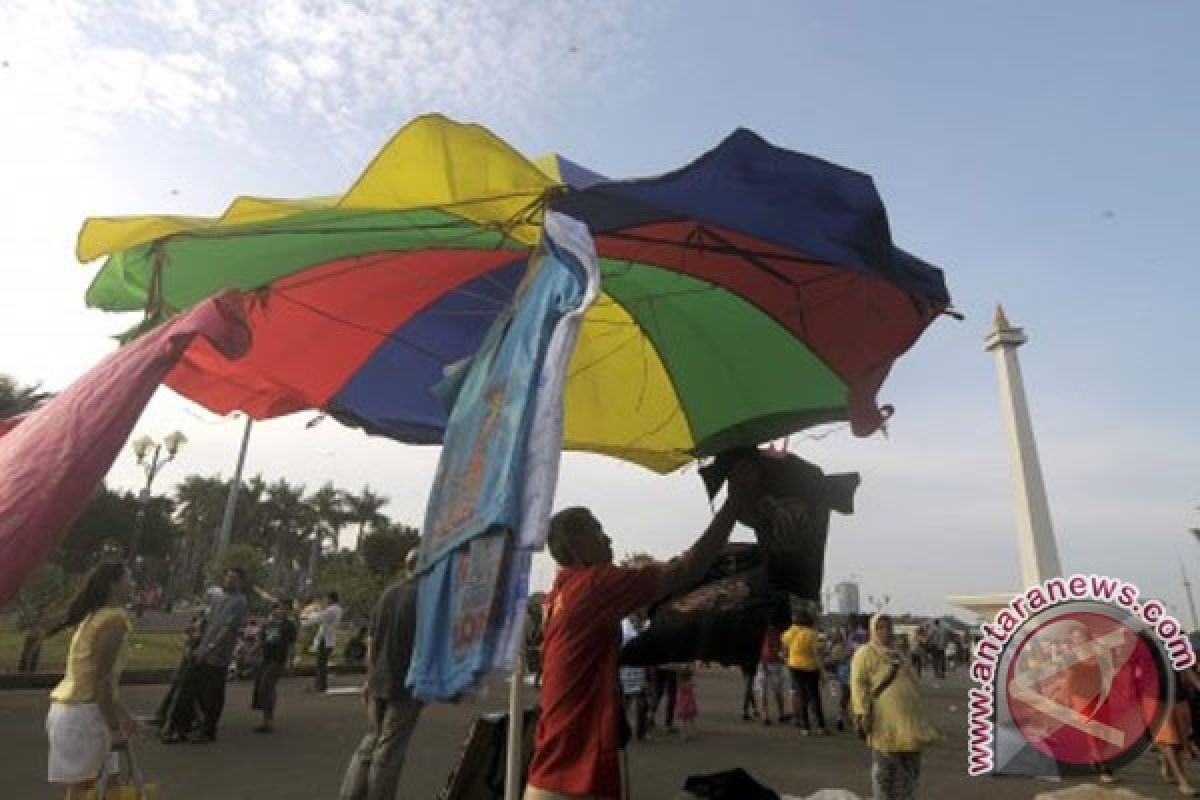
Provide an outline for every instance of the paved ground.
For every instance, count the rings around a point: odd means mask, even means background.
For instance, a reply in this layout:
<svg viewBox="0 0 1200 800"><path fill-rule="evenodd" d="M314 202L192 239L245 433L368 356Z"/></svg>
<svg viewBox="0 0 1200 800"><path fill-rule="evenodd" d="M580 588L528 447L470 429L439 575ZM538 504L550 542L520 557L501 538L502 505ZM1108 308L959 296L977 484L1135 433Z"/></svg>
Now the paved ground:
<svg viewBox="0 0 1200 800"><path fill-rule="evenodd" d="M256 717L249 709L249 683L231 684L220 739L216 744L163 746L153 739L142 742L142 761L163 787L162 800L275 800L335 797L345 762L362 731L361 704L354 695L320 696L303 693L304 681L295 678L282 685L279 730L271 736L251 733ZM688 775L740 766L779 792L804 795L822 787L845 787L864 795L868 787L868 757L860 743L849 735L802 739L794 730L743 722L735 712L740 702L740 680L734 672L701 673L697 694L701 712L698 738L687 744L672 736L633 745L630 756L633 796L642 800L670 800ZM934 720L952 742L930 750L924 759L922 798L1025 800L1056 785L1030 780L967 777L965 773L963 686L927 687ZM62 797L44 782L45 750L43 723L46 699L43 691L0 692L0 797L27 800ZM496 686L483 699L455 706L433 706L426 711L413 741L399 798L434 799L455 761L470 720L481 711L499 710L504 704L504 686ZM1148 797L1171 797L1157 780L1152 759L1148 755L1122 773L1123 785ZM161 696L162 687L128 687L124 693L136 711L150 712Z"/></svg>

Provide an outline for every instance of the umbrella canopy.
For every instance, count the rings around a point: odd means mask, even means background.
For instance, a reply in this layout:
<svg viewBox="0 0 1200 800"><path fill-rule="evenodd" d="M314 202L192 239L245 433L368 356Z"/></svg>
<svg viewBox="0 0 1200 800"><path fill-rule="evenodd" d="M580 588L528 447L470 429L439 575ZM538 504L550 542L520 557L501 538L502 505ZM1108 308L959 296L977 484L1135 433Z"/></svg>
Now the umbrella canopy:
<svg viewBox="0 0 1200 800"><path fill-rule="evenodd" d="M234 363L198 340L166 383L218 414L240 409L259 419L321 408L345 422L404 442L440 443L448 415L432 390L448 366L474 353L520 281L547 207L584 221L594 236L602 273L602 294L586 315L565 388L565 448L609 454L664 472L735 445L760 443L818 423L848 418L859 436L873 432L883 420L874 398L893 362L950 303L941 272L893 246L883 205L868 176L773 146L747 130L738 130L710 152L675 172L644 180L610 181L557 156L534 163L483 128L432 115L418 118L396 134L342 197L289 200L238 197L219 218L163 216L88 219L78 239L80 261L108 256L87 294L88 305L114 311L144 311L148 317L136 333L224 289L240 289L254 336L251 353Z"/></svg>

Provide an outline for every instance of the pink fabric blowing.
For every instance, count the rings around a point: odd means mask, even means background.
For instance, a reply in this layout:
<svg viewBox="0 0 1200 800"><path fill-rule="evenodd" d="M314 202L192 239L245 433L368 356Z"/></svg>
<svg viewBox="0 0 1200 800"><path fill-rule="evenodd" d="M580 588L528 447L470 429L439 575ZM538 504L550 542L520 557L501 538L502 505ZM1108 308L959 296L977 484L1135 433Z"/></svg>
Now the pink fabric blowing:
<svg viewBox="0 0 1200 800"><path fill-rule="evenodd" d="M37 411L24 415L15 426L0 428L0 608L6 605L35 570L44 563L108 471L156 389L197 336L208 340L228 358L238 358L249 349L250 335L237 294L231 292L206 301L111 354Z"/></svg>

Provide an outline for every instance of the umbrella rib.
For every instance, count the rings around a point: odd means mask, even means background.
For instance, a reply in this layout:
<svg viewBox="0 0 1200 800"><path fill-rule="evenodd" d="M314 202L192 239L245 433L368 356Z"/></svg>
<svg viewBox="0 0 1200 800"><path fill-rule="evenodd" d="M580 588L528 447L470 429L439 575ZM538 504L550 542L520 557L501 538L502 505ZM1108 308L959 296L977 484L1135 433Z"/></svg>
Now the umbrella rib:
<svg viewBox="0 0 1200 800"><path fill-rule="evenodd" d="M209 228L175 232L162 237L162 241L187 238L202 239L211 239L224 238L232 239L248 237L294 235L298 233L311 234L361 234L432 231L460 228L471 228L474 234L480 229L497 233L492 226L473 222L464 218L445 222L415 225L384 225L357 227L329 226L326 221L310 226L302 224L284 227Z"/></svg>
<svg viewBox="0 0 1200 800"><path fill-rule="evenodd" d="M450 209L532 196L533 201L521 210L518 215L537 205L547 190L543 188L465 199L434 205L387 209L366 208L360 209L343 207L340 201L336 205L299 212L262 223L248 223L244 226L235 226L233 230L226 229L219 224L224 217L210 218L213 223L205 227L181 231L171 234L167 237L184 236L228 235L233 236L285 232L248 226L263 224L268 225L306 213L337 212L359 212L366 216L432 211L446 211ZM489 224L460 217L456 221L433 226L407 226L407 230L421 227L449 227L462 224L491 228ZM328 232L313 227L312 232ZM378 230L393 230L396 228L379 228Z"/></svg>
<svg viewBox="0 0 1200 800"><path fill-rule="evenodd" d="M176 239L231 239L247 237L295 235L299 234L342 235L356 235L412 232L417 233L443 230L464 229L462 235L441 239L429 238L419 246L408 249L376 252L415 252L421 249L459 249L449 246L457 242L462 242L489 232L496 240L488 249L504 249L504 243L511 240L511 228L521 221L515 220L507 224L473 222L463 217L455 220L429 224L377 226L349 228L328 226L322 221L321 225L274 228L208 229L182 231L168 235L155 242L155 246L162 246ZM528 249L523 247L509 248L518 251ZM440 245L436 248L427 247L430 243Z"/></svg>
<svg viewBox="0 0 1200 800"><path fill-rule="evenodd" d="M490 298L502 307L511 304L515 293L515 287L508 287L497 279L493 273L516 262L509 262L498 266L480 276L493 286L501 290L505 295L503 299L497 298Z"/></svg>
<svg viewBox="0 0 1200 800"><path fill-rule="evenodd" d="M626 312L641 335L642 339L650 345L658 359L669 382L676 399L676 405L682 415L690 437L694 444L697 438L689 417L684 411L684 397L673 373L656 340L652 338L648 330L637 317L626 308ZM654 306L649 306L651 316L655 315ZM614 295L614 301L625 307ZM655 431L644 432L644 435L649 435ZM643 351L643 359L649 358ZM663 425L670 421L669 418Z"/></svg>
<svg viewBox="0 0 1200 800"><path fill-rule="evenodd" d="M799 280L781 273L760 259L764 258L776 258L793 262L827 267L826 262L781 254L768 254L737 247L724 242L729 246L714 247L700 241L701 237L690 237L682 242L634 234L607 233L602 235L645 244L647 250L653 245L675 247L702 253L707 252L741 256L754 266L758 267L787 285L797 289L836 279L841 277L833 272ZM672 265L657 263L651 260L643 260L639 254L624 261L631 265L635 262L670 271L682 273L707 283L715 288L749 299L734 289L698 276ZM719 235L706 227L696 229L720 240ZM807 327L802 315L798 321L807 334ZM755 303L768 316L775 316Z"/></svg>
<svg viewBox="0 0 1200 800"><path fill-rule="evenodd" d="M701 287L644 294L636 298L632 298L625 302L629 304L640 304L665 299L718 292L724 292L730 294L734 293L716 285L689 275L689 278L706 285Z"/></svg>
<svg viewBox="0 0 1200 800"><path fill-rule="evenodd" d="M819 362L850 389L851 381L836 370L824 355L816 350L809 340L809 328L806 314L800 306L796 303L796 323L800 329L799 333L792 332L790 326L763 306L738 292L694 275L688 276L722 289L750 304L785 330L789 331ZM768 265L760 261L760 256L774 259L774 255L758 253L733 246L716 232L705 226L699 226L699 230L728 246L729 252L743 256L750 263L777 277L786 284L798 289L820 282L842 279L842 275L831 272L803 281L797 281L779 273ZM689 239L686 243L678 246L699 250L712 249L701 243L692 243L696 240ZM825 262L808 260L803 262L822 266ZM847 287L842 291L851 292L851 288ZM786 260L797 260L788 257L782 256ZM672 244L667 241L661 244Z"/></svg>
<svg viewBox="0 0 1200 800"><path fill-rule="evenodd" d="M684 403L674 376L663 357L656 341L651 338L646 328L636 316L627 310L631 307L639 306L647 309L652 318L657 319L655 304L659 299L705 293L711 291L723 291L757 309L764 317L785 330L799 345L803 347L821 364L849 388L849 382L844 378L804 339L791 332L780 320L757 304L740 294L705 279L680 271L675 271L691 280L705 284L704 288L641 294L635 297L623 298L619 304L626 308L631 320L642 332L644 340L649 340L659 354L660 360L676 394L679 409L681 413L685 410ZM683 413L693 440L695 448L699 448L701 442L692 428L690 417ZM635 439L631 444L635 444L648 436L652 435L670 422L670 417L660 427L646 432ZM633 270L633 258L625 262L627 266L623 275ZM716 433L710 433L706 440L711 439ZM662 268L652 264L646 265L653 268ZM736 424L725 430L737 428ZM804 326L806 336L808 326ZM840 408L836 413L843 413ZM787 281L794 285L794 281Z"/></svg>
<svg viewBox="0 0 1200 800"><path fill-rule="evenodd" d="M715 246L691 239L681 241L619 231L611 231L596 233L597 237L605 237L655 246L666 246L725 255L734 255L758 259L768 258L798 264L828 266L828 262L818 259L783 253L774 253L752 250L734 245L705 226L700 226L700 230L721 242L720 246ZM784 280L792 281L768 265L752 262Z"/></svg>
<svg viewBox="0 0 1200 800"><path fill-rule="evenodd" d="M640 347L645 348L648 337L640 330L631 334L623 341L616 343L611 349L587 363L576 368L569 373L568 379L572 379L588 371L613 357L629 343L629 339L636 335L640 342ZM641 432L620 447L626 448L632 447L663 430L678 416L682 414L682 402L677 402L669 414L658 424ZM631 327L638 328L638 323L630 316L631 322L603 321L604 324L627 329ZM643 353L643 381L642 398L638 401L641 406L645 393L645 377L648 366L648 357ZM672 380L672 386L677 401L680 398ZM664 372L671 378L664 365ZM589 321L589 324L596 324L596 321Z"/></svg>
<svg viewBox="0 0 1200 800"><path fill-rule="evenodd" d="M568 375L568 379L572 379L588 371L606 361L616 355L628 342L622 341L616 343L613 347L606 352L599 355L589 362L581 365L570 371ZM613 325L621 324L613 322Z"/></svg>
<svg viewBox="0 0 1200 800"><path fill-rule="evenodd" d="M687 421L686 415L683 414L681 405L677 405L662 421L655 426L645 430L632 439L625 443L622 447L633 449L642 442L665 429L677 417L684 415L685 425ZM692 451L684 451L689 453L690 456Z"/></svg>
<svg viewBox="0 0 1200 800"><path fill-rule="evenodd" d="M387 332L346 319L326 310L309 303L290 296L280 291L274 291L274 296L292 303L313 313L334 322L339 323L363 332L379 336L404 345L444 367L449 362L442 356L409 340L399 336L394 332Z"/></svg>
<svg viewBox="0 0 1200 800"><path fill-rule="evenodd" d="M340 277L352 270L376 266L376 262L385 260L386 255L407 255L417 251L381 251L367 255L351 257L348 262L336 270L323 274L311 276L305 279L298 278L294 281L278 287L276 291L298 289ZM507 297L502 299L465 290L461 286L453 290L468 297L492 304L498 309L502 309L511 302L512 292L495 278L490 271L479 275L506 292ZM502 268L508 265L501 265L492 270Z"/></svg>

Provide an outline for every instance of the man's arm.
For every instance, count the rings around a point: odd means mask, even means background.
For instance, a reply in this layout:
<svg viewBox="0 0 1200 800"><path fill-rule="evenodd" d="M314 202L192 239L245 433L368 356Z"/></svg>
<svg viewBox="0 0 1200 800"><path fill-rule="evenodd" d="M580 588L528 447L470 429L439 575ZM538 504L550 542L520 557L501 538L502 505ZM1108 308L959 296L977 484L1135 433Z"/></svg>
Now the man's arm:
<svg viewBox="0 0 1200 800"><path fill-rule="evenodd" d="M738 510L728 498L713 518L709 526L697 541L678 559L664 567L660 581L660 596L668 596L684 590L698 583L717 558L730 536L736 521Z"/></svg>
<svg viewBox="0 0 1200 800"><path fill-rule="evenodd" d="M206 658L211 652L225 649L231 641L236 645L236 639L240 636L245 618L245 605L243 604L239 612L232 615L225 625L216 632L205 653L200 655Z"/></svg>
<svg viewBox="0 0 1200 800"><path fill-rule="evenodd" d="M726 499L703 534L681 558L664 568L660 586L661 596L667 596L683 590L699 582L717 558L727 542L739 515L750 501L758 483L758 470L753 464L744 461L737 464L729 477Z"/></svg>

